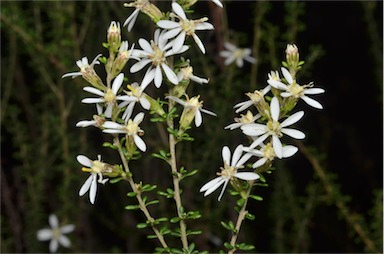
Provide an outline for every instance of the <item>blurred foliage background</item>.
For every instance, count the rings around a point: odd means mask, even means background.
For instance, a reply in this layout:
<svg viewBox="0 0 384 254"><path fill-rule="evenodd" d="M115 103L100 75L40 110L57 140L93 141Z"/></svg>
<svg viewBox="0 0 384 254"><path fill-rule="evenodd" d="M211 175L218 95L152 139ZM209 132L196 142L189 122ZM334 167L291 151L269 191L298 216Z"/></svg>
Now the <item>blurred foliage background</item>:
<svg viewBox="0 0 384 254"><path fill-rule="evenodd" d="M199 1L192 17L209 16L216 29L211 32L200 33L208 52L202 56L194 46L188 54L196 75L210 78L209 86L191 86L190 94L200 94L206 108L217 113L218 118L205 117L203 126L190 132L196 141L179 146L180 164L190 169L199 169L199 173L183 183L185 207L203 212L203 218L190 225L194 229L202 229L204 233L194 238L199 249L217 252L221 248L220 243L228 239L227 233L220 225L220 220L235 218L234 199L228 194L218 203L215 196L204 198L197 190L212 177L221 165L221 146L228 145L233 149L238 143L247 143L240 131L229 132L223 129L236 116L231 106L246 99L244 93L266 86L267 72L281 68L286 43L294 43L299 47L301 59L307 62L297 78L302 83L315 82L316 86L325 88L326 94L316 97L324 106L324 110L318 111L299 103L298 108L305 108L306 115L298 127L308 135L303 143L298 143L301 152L292 158L276 164L276 169L267 179L270 186L256 191L265 200L250 204L249 210L256 215L256 220L246 222L239 239L256 246L255 252L382 252L383 116L382 96L383 78L383 11L383 2L365 1L342 2L250 1L225 1L225 8L221 9L209 2ZM85 94L81 88L87 83L82 79L60 79L64 73L78 71L75 61L86 55L90 60L99 53L108 54L101 44L106 41L106 32L111 20L123 22L133 10L124 8L120 1L43 1L13 2L1 1L1 252L48 252L48 243L36 241L36 231L48 225L48 214L56 213L61 223L74 223L77 229L71 235L72 249L59 249L64 252L152 252L157 243L146 239L146 230L136 230L136 224L144 220L142 214L124 210L124 206L134 202L125 195L130 190L126 184L107 184L99 188L95 205L90 205L87 197L78 197L78 191L87 177L76 160L77 154L84 154L93 159L100 153L107 161L118 163L116 155L100 146L109 136L100 134L96 128L75 128L76 121L91 118L94 108L80 103ZM156 185L163 191L172 181L165 165L149 155L166 145L159 141L156 127L143 126L146 132L145 139L150 149L137 164L136 179ZM256 65L246 65L240 70L234 65L226 67L217 53L223 49L223 41L230 41L241 47L250 47L258 61ZM131 44L141 37L150 38L154 28L145 15L140 15L132 32L122 29L124 38ZM166 199L153 208L152 213L171 213ZM169 1L157 1L161 11L169 10ZM161 96L161 91L151 87L150 94ZM129 74L130 81L138 81L140 76ZM96 70L102 77L103 69L99 65Z"/></svg>

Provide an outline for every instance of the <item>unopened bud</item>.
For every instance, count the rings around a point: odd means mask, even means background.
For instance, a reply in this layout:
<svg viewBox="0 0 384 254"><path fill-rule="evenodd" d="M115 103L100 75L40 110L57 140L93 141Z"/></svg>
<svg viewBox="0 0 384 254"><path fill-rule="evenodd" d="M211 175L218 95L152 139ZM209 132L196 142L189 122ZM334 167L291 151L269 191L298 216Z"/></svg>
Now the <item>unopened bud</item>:
<svg viewBox="0 0 384 254"><path fill-rule="evenodd" d="M116 77L122 70L125 66L131 55L132 50L128 50L128 41L122 41L119 50L119 52L112 66L112 77Z"/></svg>
<svg viewBox="0 0 384 254"><path fill-rule="evenodd" d="M250 99L253 103L261 115L265 117L268 117L269 107L268 103L265 101L263 92L258 90L256 90L252 93L248 93L246 94Z"/></svg>
<svg viewBox="0 0 384 254"><path fill-rule="evenodd" d="M288 66L293 66L291 67L297 68L298 67L299 59L299 52L297 46L294 44L288 44L285 53L286 51L286 59Z"/></svg>
<svg viewBox="0 0 384 254"><path fill-rule="evenodd" d="M120 23L118 22L112 21L107 31L107 38L109 46L111 51L115 52L119 49L121 42L121 34Z"/></svg>

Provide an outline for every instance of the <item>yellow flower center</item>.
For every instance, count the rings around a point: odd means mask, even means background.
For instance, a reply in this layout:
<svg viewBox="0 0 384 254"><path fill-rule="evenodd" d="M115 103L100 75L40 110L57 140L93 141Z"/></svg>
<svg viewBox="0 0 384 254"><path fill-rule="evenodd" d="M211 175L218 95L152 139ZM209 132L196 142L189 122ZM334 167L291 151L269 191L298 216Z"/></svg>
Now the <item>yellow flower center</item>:
<svg viewBox="0 0 384 254"><path fill-rule="evenodd" d="M160 50L158 46L152 42L151 44L153 51L153 53L148 57L152 60L152 64L155 66L158 66L162 64L165 60L164 52Z"/></svg>
<svg viewBox="0 0 384 254"><path fill-rule="evenodd" d="M229 166L225 161L224 166L225 167L221 167L221 171L218 175L228 179L231 179L236 172L237 174L237 169L238 168L234 167Z"/></svg>
<svg viewBox="0 0 384 254"><path fill-rule="evenodd" d="M195 96L197 97L192 97L191 99L187 100L186 105L186 107L196 108L197 109L202 107L202 102L199 102L199 96Z"/></svg>
<svg viewBox="0 0 384 254"><path fill-rule="evenodd" d="M250 112L248 109L247 114L243 115L242 113L241 117L240 122L246 124L246 123L250 123L253 122L253 117L254 117L251 111Z"/></svg>
<svg viewBox="0 0 384 254"><path fill-rule="evenodd" d="M270 161L272 161L274 159L275 155L274 149L272 148L271 143L268 143L265 147L263 153L264 157L268 159Z"/></svg>
<svg viewBox="0 0 384 254"><path fill-rule="evenodd" d="M264 96L262 92L257 90L255 91L253 92L255 93L247 93L246 95L250 98L253 103L258 103Z"/></svg>
<svg viewBox="0 0 384 254"><path fill-rule="evenodd" d="M110 88L108 88L105 94L104 98L107 103L113 103L115 100L115 96Z"/></svg>
<svg viewBox="0 0 384 254"><path fill-rule="evenodd" d="M129 119L128 123L126 127L127 133L129 135L133 135L137 134L137 133L140 129L137 123L133 121L131 120L133 119Z"/></svg>
<svg viewBox="0 0 384 254"><path fill-rule="evenodd" d="M191 20L180 20L181 27L184 32L189 36L195 33L195 21Z"/></svg>
<svg viewBox="0 0 384 254"><path fill-rule="evenodd" d="M269 129L269 133L273 135L273 134L279 137L283 136L283 134L281 132L281 127L279 122L275 121L268 121L267 126Z"/></svg>
<svg viewBox="0 0 384 254"><path fill-rule="evenodd" d="M293 97L297 98L303 95L304 87L301 86L295 82L293 84L289 86L289 90Z"/></svg>

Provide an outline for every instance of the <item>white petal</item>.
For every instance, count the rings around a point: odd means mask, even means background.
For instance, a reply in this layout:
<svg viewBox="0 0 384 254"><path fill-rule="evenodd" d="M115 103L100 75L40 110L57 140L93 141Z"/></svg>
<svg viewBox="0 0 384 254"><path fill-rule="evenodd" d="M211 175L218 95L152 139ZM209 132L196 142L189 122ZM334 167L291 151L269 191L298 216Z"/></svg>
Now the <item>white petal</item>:
<svg viewBox="0 0 384 254"><path fill-rule="evenodd" d="M182 32L173 40L173 44L172 49L174 52L178 52L182 47L185 41L186 32Z"/></svg>
<svg viewBox="0 0 384 254"><path fill-rule="evenodd" d="M149 59L143 59L131 66L130 71L132 73L138 72L139 71L143 68L152 61Z"/></svg>
<svg viewBox="0 0 384 254"><path fill-rule="evenodd" d="M240 158L243 152L243 145L238 145L234 151L232 156L232 160L230 166L234 167L236 165Z"/></svg>
<svg viewBox="0 0 384 254"><path fill-rule="evenodd" d="M91 204L94 204L97 190L97 174L93 174L92 176L92 180L90 188L89 197Z"/></svg>
<svg viewBox="0 0 384 254"><path fill-rule="evenodd" d="M52 213L49 217L49 223L52 229L53 228L58 228L59 224L57 216L53 214Z"/></svg>
<svg viewBox="0 0 384 254"><path fill-rule="evenodd" d="M150 44L147 40L140 38L138 41L139 44L141 48L145 51L149 53L153 52L152 46Z"/></svg>
<svg viewBox="0 0 384 254"><path fill-rule="evenodd" d="M141 123L143 119L145 114L142 112L141 112L137 114L133 120L135 123L139 124Z"/></svg>
<svg viewBox="0 0 384 254"><path fill-rule="evenodd" d="M313 99L306 96L301 96L300 98L303 100L309 105L315 108L319 109L323 109L323 107L320 103Z"/></svg>
<svg viewBox="0 0 384 254"><path fill-rule="evenodd" d="M294 146L290 145L288 145L283 147L283 156L281 157L286 158L293 156L298 150L298 148Z"/></svg>
<svg viewBox="0 0 384 254"><path fill-rule="evenodd" d="M82 73L80 72L74 72L70 73L67 73L62 76L62 78L69 77L75 78L79 76L82 76Z"/></svg>
<svg viewBox="0 0 384 254"><path fill-rule="evenodd" d="M242 68L244 63L242 58L236 58L236 65L240 68Z"/></svg>
<svg viewBox="0 0 384 254"><path fill-rule="evenodd" d="M50 243L49 245L49 249L51 253L53 253L57 251L58 247L58 242L57 240L53 238Z"/></svg>
<svg viewBox="0 0 384 254"><path fill-rule="evenodd" d="M84 87L83 90L89 92L100 96L104 96L105 94L105 93L93 87Z"/></svg>
<svg viewBox="0 0 384 254"><path fill-rule="evenodd" d="M200 108L200 111L207 114L214 116L217 116L215 113L205 109Z"/></svg>
<svg viewBox="0 0 384 254"><path fill-rule="evenodd" d="M321 88L309 88L304 90L304 94L320 94L325 92L325 90Z"/></svg>
<svg viewBox="0 0 384 254"><path fill-rule="evenodd" d="M283 154L282 144L280 140L277 136L273 135L272 138L273 144L273 148L277 157L280 159L282 158Z"/></svg>
<svg viewBox="0 0 384 254"><path fill-rule="evenodd" d="M253 172L237 172L239 173L235 173L234 176L240 179L245 180L255 180L260 178L261 177L257 174Z"/></svg>
<svg viewBox="0 0 384 254"><path fill-rule="evenodd" d="M199 37L195 34L192 34L192 36L198 46L203 54L205 54L206 50L205 52L205 48L202 42Z"/></svg>
<svg viewBox="0 0 384 254"><path fill-rule="evenodd" d="M112 104L108 104L104 113L105 115L105 117L110 118L112 117L113 106Z"/></svg>
<svg viewBox="0 0 384 254"><path fill-rule="evenodd" d="M39 241L43 241L50 240L52 237L52 230L50 229L40 229L42 230L38 230L37 234L37 238Z"/></svg>
<svg viewBox="0 0 384 254"><path fill-rule="evenodd" d="M147 110L149 110L151 105L150 106L150 102L145 98L140 98L140 103L143 108Z"/></svg>
<svg viewBox="0 0 384 254"><path fill-rule="evenodd" d="M124 76L123 72L122 74L121 72L114 80L112 86L112 90L113 94L115 94L116 95L123 82Z"/></svg>
<svg viewBox="0 0 384 254"><path fill-rule="evenodd" d="M179 82L176 75L171 68L167 66L167 65L163 63L162 65L161 65L166 75L170 82L176 85L179 83Z"/></svg>
<svg viewBox="0 0 384 254"><path fill-rule="evenodd" d="M62 226L60 229L61 233L66 234L71 232L75 229L75 225L71 224L67 224L69 225Z"/></svg>
<svg viewBox="0 0 384 254"><path fill-rule="evenodd" d="M146 150L146 145L144 141L137 135L132 136L134 137L134 141L137 147L143 152L147 151Z"/></svg>
<svg viewBox="0 0 384 254"><path fill-rule="evenodd" d="M143 78L142 83L143 86L147 86L155 77L155 72L156 70L151 67L147 69L147 71Z"/></svg>
<svg viewBox="0 0 384 254"><path fill-rule="evenodd" d="M79 196L83 196L89 189L93 179L93 175L91 174L87 179L81 188L79 192Z"/></svg>
<svg viewBox="0 0 384 254"><path fill-rule="evenodd" d="M156 23L160 28L167 29L173 29L181 26L180 25L178 22L167 20L161 20Z"/></svg>
<svg viewBox="0 0 384 254"><path fill-rule="evenodd" d="M295 123L300 120L303 116L304 115L304 111L301 111L297 112L289 117L280 124L281 127L284 127L289 126Z"/></svg>
<svg viewBox="0 0 384 254"><path fill-rule="evenodd" d="M230 165L231 154L230 150L228 146L224 146L222 149L222 154L223 162L227 164L228 165Z"/></svg>
<svg viewBox="0 0 384 254"><path fill-rule="evenodd" d="M305 134L302 132L298 130L294 129L287 128L283 128L282 127L281 132L287 135L296 139L303 139L305 138Z"/></svg>
<svg viewBox="0 0 384 254"><path fill-rule="evenodd" d="M83 155L78 155L76 158L78 162L84 166L89 167L89 168L92 167L92 161L87 157Z"/></svg>
<svg viewBox="0 0 384 254"><path fill-rule="evenodd" d="M245 135L252 136L259 136L267 132L267 127L264 125L256 123L251 123L249 124L248 124L241 126L241 129Z"/></svg>
<svg viewBox="0 0 384 254"><path fill-rule="evenodd" d="M263 158L260 159L253 164L253 168L257 168L263 165L267 162L268 159L263 157Z"/></svg>
<svg viewBox="0 0 384 254"><path fill-rule="evenodd" d="M172 4L172 9L175 13L176 14L181 18L183 19L187 19L187 18L184 11L180 5L178 3L174 2Z"/></svg>
<svg viewBox="0 0 384 254"><path fill-rule="evenodd" d="M290 92L281 92L280 96L281 94L281 98L282 96L284 98L292 96L292 93Z"/></svg>
<svg viewBox="0 0 384 254"><path fill-rule="evenodd" d="M76 123L76 127L88 127L96 124L96 121L88 121L84 120L82 121L78 121L80 122Z"/></svg>
<svg viewBox="0 0 384 254"><path fill-rule="evenodd" d="M286 68L282 67L281 70L284 77L287 81L290 85L291 84L293 83L293 79L290 73Z"/></svg>
<svg viewBox="0 0 384 254"><path fill-rule="evenodd" d="M221 177L217 177L213 179L208 182L201 187L200 192L203 192L209 189L214 186L219 182L223 180L223 178Z"/></svg>
<svg viewBox="0 0 384 254"><path fill-rule="evenodd" d="M120 134L127 133L127 131L123 130L108 129L106 129L101 132L113 134L115 133Z"/></svg>
<svg viewBox="0 0 384 254"><path fill-rule="evenodd" d="M196 127L199 127L202 123L202 116L200 110L196 110L195 113L195 123Z"/></svg>
<svg viewBox="0 0 384 254"><path fill-rule="evenodd" d="M62 234L58 240L61 245L67 248L69 248L71 246L71 242L70 241L66 236L63 235Z"/></svg>
<svg viewBox="0 0 384 254"><path fill-rule="evenodd" d="M105 102L105 99L103 98L85 98L80 102L88 104L98 103L102 103Z"/></svg>
<svg viewBox="0 0 384 254"><path fill-rule="evenodd" d="M214 28L214 27L211 23L207 22L202 22L204 23L199 23L195 26L195 30L213 30Z"/></svg>
<svg viewBox="0 0 384 254"><path fill-rule="evenodd" d="M125 127L117 123L110 121L106 121L102 126L103 128L112 129L121 129Z"/></svg>
<svg viewBox="0 0 384 254"><path fill-rule="evenodd" d="M267 80L268 84L277 89L284 90L288 90L288 86L281 82L282 81L273 80L269 79L271 80Z"/></svg>
<svg viewBox="0 0 384 254"><path fill-rule="evenodd" d="M156 87L159 88L161 86L163 77L162 76L162 72L160 66L156 66L155 70L155 74L154 81Z"/></svg>
<svg viewBox="0 0 384 254"><path fill-rule="evenodd" d="M246 109L253 105L253 102L250 100L240 103L236 104L234 107L234 108L239 107L235 112L238 113L245 110Z"/></svg>
<svg viewBox="0 0 384 254"><path fill-rule="evenodd" d="M271 116L274 121L278 121L279 119L280 110L280 106L279 103L278 98L274 97L273 98L270 105Z"/></svg>
<svg viewBox="0 0 384 254"><path fill-rule="evenodd" d="M256 147L262 143L269 135L269 133L265 133L265 134L261 136L255 140L253 142L250 146L251 150L252 149Z"/></svg>
<svg viewBox="0 0 384 254"><path fill-rule="evenodd" d="M237 50L237 47L234 45L228 42L225 42L224 44L225 48L230 49L228 50L233 51Z"/></svg>
<svg viewBox="0 0 384 254"><path fill-rule="evenodd" d="M247 154L244 154L236 164L235 167L238 167L236 168L243 166L252 156L253 155L249 153L245 153Z"/></svg>
<svg viewBox="0 0 384 254"><path fill-rule="evenodd" d="M221 2L219 1L221 0L212 0L215 4L222 8L223 8L223 6Z"/></svg>
<svg viewBox="0 0 384 254"><path fill-rule="evenodd" d="M218 198L218 201L220 201L223 195L227 185L229 181L230 180L226 179L225 178L224 185Z"/></svg>

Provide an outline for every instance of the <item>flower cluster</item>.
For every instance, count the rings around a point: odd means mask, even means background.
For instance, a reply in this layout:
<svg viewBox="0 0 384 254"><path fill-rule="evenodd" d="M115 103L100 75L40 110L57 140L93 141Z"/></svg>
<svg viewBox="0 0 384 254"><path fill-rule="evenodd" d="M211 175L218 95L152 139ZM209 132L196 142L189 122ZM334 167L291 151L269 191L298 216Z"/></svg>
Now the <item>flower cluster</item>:
<svg viewBox="0 0 384 254"><path fill-rule="evenodd" d="M129 32L133 28L138 14L142 12L150 16L159 28L155 30L153 39L138 38L138 44L140 48L135 48L135 43L129 48L128 41L122 40L120 23L112 21L107 31L107 46L109 53L109 57L104 57L100 54L89 64L88 59L84 57L76 63L81 71L64 74L63 77L76 77L81 76L91 85L83 87L84 91L90 93L92 97L84 98L81 103L96 105L96 113L91 120L81 120L75 126L82 127L94 126L98 128L104 133L109 133L115 138L122 135L122 141L125 148L124 152L127 159L132 159L138 152L147 152L147 145L143 136L145 132L140 126L145 117L145 112L156 113L163 118L165 114L161 102L146 93L147 87L153 82L154 86L159 88L165 83L175 90L179 86L178 92L171 93L165 98L176 102L184 107L180 121L179 134L183 135L194 119L197 127L202 124L201 112L216 116L213 112L203 109L198 95L189 99L185 91L187 83L194 82L200 84L206 84L209 80L194 75L190 61L182 58L179 65L175 66L175 57L187 51L190 47L185 44L188 37L192 37L201 52L205 54L205 47L196 33L201 30L213 30L213 25L207 22L208 18L204 17L196 20L188 19L183 7L174 1L171 5L173 11L168 15L163 14L156 6L146 0L137 0L124 6L137 8L123 24L128 27ZM84 155L78 155L77 160L83 166L82 170L91 174L80 189L79 193L80 197L89 191L89 200L93 205L95 201L98 183L104 184L108 181L108 177L120 175L122 171L117 167L101 161L101 155L94 162ZM145 69L143 80L124 85L127 76L122 71L129 61L136 61L129 68L129 73L136 73ZM107 74L105 84L95 70L95 64L105 63ZM140 107L139 112L135 113L138 103ZM222 6L220 1L215 0L214 3Z"/></svg>
<svg viewBox="0 0 384 254"><path fill-rule="evenodd" d="M286 61L282 63L286 66L281 68L283 78L281 80L278 71L273 71L268 75L267 86L261 90L257 90L252 93L245 93L249 98L249 100L235 104L236 113L242 112L254 105L258 112L254 115L250 110L239 118L235 118L235 122L225 127L227 129L234 130L240 128L242 132L253 141L248 148L239 144L234 153L234 159L229 163L228 147L223 147L223 154L224 166L221 170L218 177L210 181L201 188L200 192L205 192L205 196L211 193L223 184L225 189L228 182L232 181L236 178L251 181L255 180L259 178L258 174L268 171L271 166L272 162L275 158L281 159L293 156L299 149L292 145L285 145L282 139L286 136L296 139L304 139L305 135L302 131L295 129L289 127L299 121L304 115L304 111L290 113L300 98L309 105L318 109L323 109L322 104L307 96L326 92L321 88L314 88L312 83L305 85L299 85L295 77L303 62L299 62L299 54L296 45L288 45L286 52ZM256 161L251 165L256 172L236 172L240 168L252 157L256 157ZM266 101L267 95L270 91L273 96L269 103ZM227 63L234 61L235 57L227 58ZM228 45L229 48L236 49L233 45ZM219 201L223 194L223 190L219 196ZM246 153L240 158L241 152Z"/></svg>

